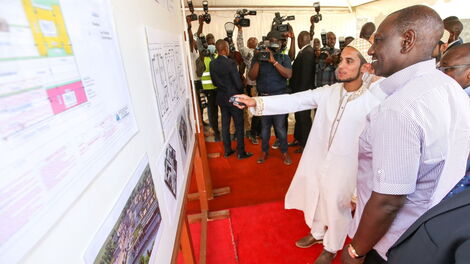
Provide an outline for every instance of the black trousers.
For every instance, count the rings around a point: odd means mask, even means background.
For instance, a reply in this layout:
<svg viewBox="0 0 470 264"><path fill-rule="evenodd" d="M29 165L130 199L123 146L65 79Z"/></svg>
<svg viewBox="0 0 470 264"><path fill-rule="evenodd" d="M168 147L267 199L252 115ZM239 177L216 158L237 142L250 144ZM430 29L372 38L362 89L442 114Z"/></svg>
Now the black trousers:
<svg viewBox="0 0 470 264"><path fill-rule="evenodd" d="M312 125L311 110L306 110L304 111L300 111L295 113L295 119L294 138L298 141L299 141L300 146L305 147Z"/></svg>
<svg viewBox="0 0 470 264"><path fill-rule="evenodd" d="M286 120L285 114L279 115L270 115L261 117L262 131L262 152L268 152L269 148L269 142L271 135L271 127L273 126L275 130L276 135L280 142L280 147L281 153L286 153L288 146L287 139Z"/></svg>
<svg viewBox="0 0 470 264"><path fill-rule="evenodd" d="M201 95L200 93L202 92L203 88L202 89L202 84L201 80L195 80L194 83L196 96L198 105L201 115L202 117L203 115L203 111L204 107L203 107L201 99Z"/></svg>
<svg viewBox="0 0 470 264"><path fill-rule="evenodd" d="M373 249L367 253L363 264L386 264L387 262L379 255L377 251Z"/></svg>
<svg viewBox="0 0 470 264"><path fill-rule="evenodd" d="M207 103L209 123L214 132L215 135L220 135L220 132L218 126L218 106L216 102L217 92L216 88L213 90L204 90L204 92L207 98Z"/></svg>
<svg viewBox="0 0 470 264"><path fill-rule="evenodd" d="M244 127L243 110L240 109L234 106L220 106L221 110L222 120L222 136L224 147L225 154L231 150L230 126L231 117L233 118L236 132L237 144L237 154L241 154L245 152L244 139Z"/></svg>

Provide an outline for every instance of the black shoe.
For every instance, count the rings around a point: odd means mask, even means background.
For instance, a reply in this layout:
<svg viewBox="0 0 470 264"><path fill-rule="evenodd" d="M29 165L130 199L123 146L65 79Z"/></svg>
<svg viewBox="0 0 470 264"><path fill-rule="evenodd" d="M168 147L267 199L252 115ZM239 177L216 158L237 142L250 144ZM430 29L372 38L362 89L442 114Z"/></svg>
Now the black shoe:
<svg viewBox="0 0 470 264"><path fill-rule="evenodd" d="M287 147L291 147L298 146L300 145L299 141L295 140L287 145L289 146Z"/></svg>
<svg viewBox="0 0 470 264"><path fill-rule="evenodd" d="M221 140L220 134L214 134L214 141L216 142L220 142Z"/></svg>
<svg viewBox="0 0 470 264"><path fill-rule="evenodd" d="M276 139L272 146L270 147L273 149L278 149L280 147L280 143L279 139Z"/></svg>
<svg viewBox="0 0 470 264"><path fill-rule="evenodd" d="M238 159L240 160L248 158L252 156L253 154L254 153L246 152L241 153L243 154L238 154Z"/></svg>
<svg viewBox="0 0 470 264"><path fill-rule="evenodd" d="M236 152L234 150L230 150L230 151L224 153L224 157L226 157L226 158L230 156Z"/></svg>

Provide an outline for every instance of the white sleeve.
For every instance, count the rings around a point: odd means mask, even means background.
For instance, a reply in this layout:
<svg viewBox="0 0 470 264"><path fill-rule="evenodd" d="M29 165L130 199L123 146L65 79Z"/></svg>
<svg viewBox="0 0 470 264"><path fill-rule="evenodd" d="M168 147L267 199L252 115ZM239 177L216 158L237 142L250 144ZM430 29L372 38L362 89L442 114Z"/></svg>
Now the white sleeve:
<svg viewBox="0 0 470 264"><path fill-rule="evenodd" d="M259 97L255 98L257 105L255 108L250 108L250 111L255 115L270 115L285 114L290 113L317 108L319 102L322 95L326 91L326 87L321 87L316 89L304 91L292 94L286 94L273 96L269 96Z"/></svg>

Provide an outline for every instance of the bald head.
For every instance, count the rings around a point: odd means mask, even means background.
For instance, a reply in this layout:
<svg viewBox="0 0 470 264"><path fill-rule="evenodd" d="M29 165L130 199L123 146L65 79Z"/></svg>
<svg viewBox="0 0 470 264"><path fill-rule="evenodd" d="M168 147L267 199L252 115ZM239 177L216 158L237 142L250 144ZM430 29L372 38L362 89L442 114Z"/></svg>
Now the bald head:
<svg viewBox="0 0 470 264"><path fill-rule="evenodd" d="M299 49L303 48L306 44L307 45L311 43L311 40L310 33L306 31L303 31L299 33L298 38L298 45Z"/></svg>
<svg viewBox="0 0 470 264"><path fill-rule="evenodd" d="M429 7L422 5L414 5L397 11L388 17L394 18L395 27L399 34L405 35L411 31L413 32L416 43L416 47L421 49L424 57L431 58L434 47L436 46L443 34L444 29L442 20L435 10Z"/></svg>
<svg viewBox="0 0 470 264"><path fill-rule="evenodd" d="M445 53L441 59L440 66L443 67L445 73L454 79L460 84L462 88L470 87L470 43L464 43L449 50Z"/></svg>
<svg viewBox="0 0 470 264"><path fill-rule="evenodd" d="M368 40L374 32L375 32L376 28L375 24L371 22L367 22L369 23L364 24L361 29L360 34L360 38L362 38Z"/></svg>
<svg viewBox="0 0 470 264"><path fill-rule="evenodd" d="M381 23L377 30L374 43L368 53L372 56L374 61L372 65L375 70L377 75L387 77L407 67L422 61L428 60L432 58L433 51L442 35L444 30L442 21L439 15L432 9L426 6L420 5L416 5L402 9L391 14Z"/></svg>
<svg viewBox="0 0 470 264"><path fill-rule="evenodd" d="M217 51L219 55L228 55L229 51L229 46L228 42L222 39L218 39L220 40L217 40L216 44L215 44Z"/></svg>

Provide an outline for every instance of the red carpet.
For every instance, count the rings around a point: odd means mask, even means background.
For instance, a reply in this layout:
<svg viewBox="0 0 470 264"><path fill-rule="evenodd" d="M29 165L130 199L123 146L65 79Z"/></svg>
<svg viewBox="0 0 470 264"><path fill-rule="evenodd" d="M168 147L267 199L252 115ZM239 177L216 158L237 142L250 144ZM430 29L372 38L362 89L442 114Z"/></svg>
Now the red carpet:
<svg viewBox="0 0 470 264"><path fill-rule="evenodd" d="M233 242L231 222L230 218L208 222L206 259L207 264L234 264L238 263L235 256L236 251ZM199 261L201 227L200 223L194 223L190 225L191 233L196 260ZM178 264L184 264L181 253L178 257Z"/></svg>
<svg viewBox="0 0 470 264"><path fill-rule="evenodd" d="M234 238L236 245L240 264L255 264L259 263L284 264L298 264L313 263L316 258L323 250L322 245L316 245L306 249L297 248L295 245L296 240L308 234L309 230L304 222L302 213L296 210L284 210L283 206L283 202L273 202L273 203L237 208L231 210L231 216L233 228ZM340 253L333 263L340 263Z"/></svg>
<svg viewBox="0 0 470 264"><path fill-rule="evenodd" d="M295 241L309 233L308 228L304 222L302 213L296 210L283 210L283 200L296 169L301 155L293 153L295 148L288 148L294 164L287 166L283 164L279 150L269 149L270 156L264 164L257 164L256 161L261 151L261 145L254 145L246 139L246 151L254 153L254 157L244 160L238 160L235 155L228 158L223 158L223 147L221 142L215 143L207 143L208 153L220 153L222 157L209 159L213 189L228 186L232 189L230 194L209 201L211 211L230 209L231 213L230 219L211 221L208 226L207 259L207 264L229 264L233 263L250 264L264 263L277 264L298 264L312 263L322 250L322 245L316 245L307 249L300 249L295 246ZM191 224L191 232L195 251L198 260L199 253L200 224ZM199 201L188 202L188 214L199 212ZM191 192L197 191L194 177L190 188ZM337 256L334 263L339 263L340 256ZM236 143L232 141L232 147L235 148ZM293 140L290 135L289 141ZM275 140L271 138L271 143Z"/></svg>
<svg viewBox="0 0 470 264"><path fill-rule="evenodd" d="M293 164L289 166L284 165L281 158L280 150L269 149L270 155L264 164L257 164L256 162L261 152L261 144L257 145L253 145L249 140L245 140L246 151L254 153L253 157L243 160L238 160L235 154L227 158L223 157L224 150L221 142L213 143L207 143L207 153L221 153L220 157L216 158L209 158L209 165L211 173L213 189L228 186L231 188L231 193L213 200L209 201L210 210L214 211L224 209L283 200L289 186L299 161L301 154L292 153L296 148L289 148L288 152L292 158ZM195 213L199 212L199 201L188 202L188 213ZM195 177L192 177L190 192L197 192L196 188ZM232 140L232 146L235 150L236 142ZM290 135L289 141L293 140ZM271 143L275 140L272 137Z"/></svg>

